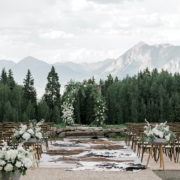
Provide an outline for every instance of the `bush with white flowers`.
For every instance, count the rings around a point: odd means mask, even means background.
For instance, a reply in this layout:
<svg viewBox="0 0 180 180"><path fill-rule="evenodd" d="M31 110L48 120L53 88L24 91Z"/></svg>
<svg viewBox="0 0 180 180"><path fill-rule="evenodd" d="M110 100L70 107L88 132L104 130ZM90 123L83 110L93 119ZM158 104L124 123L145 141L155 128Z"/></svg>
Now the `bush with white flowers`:
<svg viewBox="0 0 180 180"><path fill-rule="evenodd" d="M18 146L16 150L11 149L6 145L8 144L4 143L4 147L0 151L0 169L1 171L9 173L11 175L13 175L16 170L20 170L20 172L23 176L24 175L26 174L26 170L32 167L36 161L31 159L31 157L35 152L32 151L31 146L30 149L26 150L22 147L22 144Z"/></svg>
<svg viewBox="0 0 180 180"><path fill-rule="evenodd" d="M43 132L41 132L41 128L40 125L42 125L44 121L45 120L40 120L42 121L38 122L38 124L36 120L30 120L29 126L21 124L19 128L15 127L13 130L14 134L13 135L12 144L20 143L24 143L30 139L31 138L36 138L42 145L43 143Z"/></svg>
<svg viewBox="0 0 180 180"><path fill-rule="evenodd" d="M64 124L69 125L73 125L74 123L74 109L72 104L67 102L64 102L62 106L63 111L62 109L63 117L62 115L63 122Z"/></svg>
<svg viewBox="0 0 180 180"><path fill-rule="evenodd" d="M165 141L172 142L176 136L175 135L172 131L169 130L169 126L166 125L167 121L165 123L161 123L158 125L159 124L154 125L153 124L154 128L151 128L151 126L147 120L145 118L146 123L147 121L147 126L144 126L145 130L144 133L147 135L139 140L144 141L149 141L151 143L153 142L155 138L163 138L167 140Z"/></svg>
<svg viewBox="0 0 180 180"><path fill-rule="evenodd" d="M96 95L95 98L94 106L95 120L92 124L99 126L103 126L105 123L106 117L107 119L106 110L107 110L106 103L105 99L101 96L100 95Z"/></svg>

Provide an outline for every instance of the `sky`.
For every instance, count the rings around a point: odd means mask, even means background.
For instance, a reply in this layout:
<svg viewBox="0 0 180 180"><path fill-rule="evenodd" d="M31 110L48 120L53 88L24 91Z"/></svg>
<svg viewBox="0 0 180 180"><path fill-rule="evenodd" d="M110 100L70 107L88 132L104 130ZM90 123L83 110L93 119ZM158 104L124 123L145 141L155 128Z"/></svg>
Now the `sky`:
<svg viewBox="0 0 180 180"><path fill-rule="evenodd" d="M117 58L137 43L142 41L148 44L152 44L169 43L175 45L180 45L180 35L179 31L180 25L180 0L0 0L0 59L12 60L18 62L29 55L51 64L57 62L63 62L70 61L78 63L83 62L92 62L101 61L110 58Z"/></svg>

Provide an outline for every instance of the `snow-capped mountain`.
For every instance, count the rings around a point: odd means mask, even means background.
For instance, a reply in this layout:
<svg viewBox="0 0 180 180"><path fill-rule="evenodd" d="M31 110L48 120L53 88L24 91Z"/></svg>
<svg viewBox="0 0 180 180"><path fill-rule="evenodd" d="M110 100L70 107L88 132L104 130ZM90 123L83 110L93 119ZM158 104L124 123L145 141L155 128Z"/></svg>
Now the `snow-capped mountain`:
<svg viewBox="0 0 180 180"><path fill-rule="evenodd" d="M122 79L122 78L126 77L126 75L132 76L136 74L141 70L145 70L148 67L151 71L153 68L157 68L160 72L161 69L167 70L166 69L170 72L174 73L176 72L180 72L180 46L176 46L169 44L167 44L149 45L143 42L140 42L134 46L126 52L116 60L111 63L111 65L106 68L100 75L96 76L95 75L96 79L106 79L107 75L110 74L115 77L116 76Z"/></svg>

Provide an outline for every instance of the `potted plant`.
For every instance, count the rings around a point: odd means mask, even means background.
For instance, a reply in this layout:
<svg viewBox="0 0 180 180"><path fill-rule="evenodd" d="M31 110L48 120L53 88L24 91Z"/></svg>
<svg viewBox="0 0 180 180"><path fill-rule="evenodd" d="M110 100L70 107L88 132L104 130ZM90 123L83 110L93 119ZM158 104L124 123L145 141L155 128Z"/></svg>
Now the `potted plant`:
<svg viewBox="0 0 180 180"><path fill-rule="evenodd" d="M35 162L35 160L32 160L31 157L33 153L31 147L29 148L31 149L25 150L22 146L22 144L21 144L14 150L9 148L6 143L4 143L4 147L0 151L0 169L2 173L2 180L19 180L21 175L26 175L26 173L27 169L31 168Z"/></svg>
<svg viewBox="0 0 180 180"><path fill-rule="evenodd" d="M15 127L13 130L14 134L13 133L12 143L13 145L17 143L24 143L29 144L38 143L38 142L42 144L43 144L43 137L44 135L42 131L41 133L41 129L40 125L42 125L44 121L45 120L40 120L42 121L38 122L38 124L36 120L32 120L32 121L30 120L29 126L21 124L19 128Z"/></svg>
<svg viewBox="0 0 180 180"><path fill-rule="evenodd" d="M169 130L169 126L166 125L167 122L154 125L154 128L152 128L147 120L145 119L146 123L147 121L147 126L144 126L145 129L144 134L145 132L146 136L140 138L140 141L148 141L151 145L151 143L156 144L164 144L170 142L172 142L176 136L175 135L172 131Z"/></svg>

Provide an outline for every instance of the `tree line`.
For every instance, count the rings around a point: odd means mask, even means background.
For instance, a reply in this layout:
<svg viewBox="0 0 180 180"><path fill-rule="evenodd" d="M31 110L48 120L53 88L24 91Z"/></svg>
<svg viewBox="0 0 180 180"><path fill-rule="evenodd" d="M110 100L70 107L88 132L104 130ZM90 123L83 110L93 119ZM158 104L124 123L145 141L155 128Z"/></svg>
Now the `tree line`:
<svg viewBox="0 0 180 180"><path fill-rule="evenodd" d="M60 88L61 86L59 82L59 78L57 73L55 72L55 68L52 66L51 70L48 75L47 80L47 84L45 89L45 93L41 99L37 100L36 90L34 86L34 80L29 69L22 85L18 85L15 81L13 77L13 73L11 69L7 72L3 68L0 78L0 122L28 122L33 119L41 120L42 118L46 120L46 122L50 122L61 123L61 101Z"/></svg>
<svg viewBox="0 0 180 180"><path fill-rule="evenodd" d="M101 85L101 94L105 97L108 110L106 111L107 117L106 124L122 124L126 122L144 122L145 117L150 122L175 121L180 120L180 73L175 73L174 75L163 70L159 72L154 68L151 73L148 68L145 70L140 72L136 75L132 77L127 76L127 77L119 81L118 77L113 78L110 73L105 80L100 79L98 84ZM39 101L37 98L36 90L34 86L34 80L29 69L22 85L18 85L15 81L11 69L7 72L3 68L0 78L0 122L28 122L30 118L40 120L43 118L47 122L62 123L62 118L61 120L62 112L61 105L63 104L65 93L61 97L59 78L53 66L47 77L47 83L45 89L45 93ZM94 105L94 98L92 95L92 86L87 86L84 96L80 90L75 96L74 111L75 123L82 124L91 124L95 118L93 113ZM83 81L84 85L89 84L96 85L94 77Z"/></svg>

